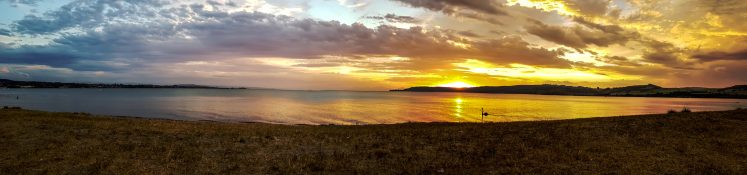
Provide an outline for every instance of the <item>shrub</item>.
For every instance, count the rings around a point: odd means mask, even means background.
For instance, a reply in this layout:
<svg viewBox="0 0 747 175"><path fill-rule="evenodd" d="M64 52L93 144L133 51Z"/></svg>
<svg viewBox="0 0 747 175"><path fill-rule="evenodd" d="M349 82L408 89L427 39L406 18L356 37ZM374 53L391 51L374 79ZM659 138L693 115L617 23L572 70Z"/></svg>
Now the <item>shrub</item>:
<svg viewBox="0 0 747 175"><path fill-rule="evenodd" d="M10 106L3 106L2 110L3 109L23 109L20 107L16 107L12 106L8 107Z"/></svg>
<svg viewBox="0 0 747 175"><path fill-rule="evenodd" d="M685 107L680 111L683 113L688 113L692 112L689 108Z"/></svg>

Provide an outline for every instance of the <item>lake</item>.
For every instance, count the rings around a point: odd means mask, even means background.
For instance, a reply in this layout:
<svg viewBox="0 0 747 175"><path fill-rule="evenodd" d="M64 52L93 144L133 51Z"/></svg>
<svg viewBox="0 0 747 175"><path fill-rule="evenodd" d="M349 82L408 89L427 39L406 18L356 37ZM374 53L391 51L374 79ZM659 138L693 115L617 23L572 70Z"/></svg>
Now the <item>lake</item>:
<svg viewBox="0 0 747 175"><path fill-rule="evenodd" d="M482 120L480 114L481 108L491 114L483 120L496 122L515 121L550 120L643 114L665 113L670 109L690 108L694 111L705 111L728 110L747 107L747 99L698 99L676 98L617 97L567 96L508 94L451 93L429 92L362 92L340 91L297 91L275 90L225 89L0 89L0 106L18 106L28 109L65 112L85 112L94 114L187 120L207 120L241 122L259 122L289 124L372 124L414 122L478 122Z"/></svg>

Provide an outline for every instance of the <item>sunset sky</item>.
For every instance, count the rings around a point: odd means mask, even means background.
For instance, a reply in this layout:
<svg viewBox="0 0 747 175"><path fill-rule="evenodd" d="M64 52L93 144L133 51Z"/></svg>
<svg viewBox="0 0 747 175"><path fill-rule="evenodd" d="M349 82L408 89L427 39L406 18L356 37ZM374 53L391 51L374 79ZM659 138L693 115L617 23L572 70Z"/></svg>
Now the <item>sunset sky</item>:
<svg viewBox="0 0 747 175"><path fill-rule="evenodd" d="M469 85L563 84L596 87L622 86L651 83L669 87L699 86L722 87L747 83L747 4L742 0L435 0L212 0L207 1L115 0L0 0L0 78L43 81L172 84L194 84L297 89L384 90L414 86Z"/></svg>

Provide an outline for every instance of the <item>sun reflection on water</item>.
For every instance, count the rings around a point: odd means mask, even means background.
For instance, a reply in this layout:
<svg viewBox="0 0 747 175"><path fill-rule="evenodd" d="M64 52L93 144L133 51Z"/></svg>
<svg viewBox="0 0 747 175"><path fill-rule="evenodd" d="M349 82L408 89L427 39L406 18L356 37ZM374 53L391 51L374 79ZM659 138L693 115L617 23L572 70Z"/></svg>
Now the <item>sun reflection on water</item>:
<svg viewBox="0 0 747 175"><path fill-rule="evenodd" d="M462 112L463 110L462 105L463 101L461 97L458 97L454 99L454 115L457 119L458 120L462 118Z"/></svg>
<svg viewBox="0 0 747 175"><path fill-rule="evenodd" d="M367 92L328 91L233 90L201 89L109 89L101 90L79 89L8 89L0 91L0 103L27 108L52 111L79 111L107 115L137 116L174 119L193 120L241 121L293 124L372 124L418 122L481 122L481 109L490 114L483 119L487 122L530 121L661 113L671 109L681 109L685 106L696 111L731 110L739 107L746 108L747 99L701 99L667 98L614 97L533 95L513 94L447 93ZM14 98L1 98L4 96L21 96L22 101ZM135 99L139 103L130 103Z"/></svg>

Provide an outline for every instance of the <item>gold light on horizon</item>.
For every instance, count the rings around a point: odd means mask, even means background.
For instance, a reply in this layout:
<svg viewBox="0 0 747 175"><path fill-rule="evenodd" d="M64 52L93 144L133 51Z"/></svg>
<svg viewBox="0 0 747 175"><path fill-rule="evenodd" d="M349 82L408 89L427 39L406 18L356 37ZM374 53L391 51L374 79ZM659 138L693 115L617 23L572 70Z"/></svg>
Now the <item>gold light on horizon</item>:
<svg viewBox="0 0 747 175"><path fill-rule="evenodd" d="M438 87L442 87L459 88L463 88L476 87L476 86L465 82L457 81L456 82L452 82L443 84L437 85Z"/></svg>
<svg viewBox="0 0 747 175"><path fill-rule="evenodd" d="M454 65L460 68L459 70L467 72L481 74L526 80L545 81L545 80L558 81L570 81L577 82L581 81L592 82L607 82L616 79L612 74L600 74L593 71L562 68L547 68L521 64L495 65L482 61L471 59L461 63L455 63Z"/></svg>

